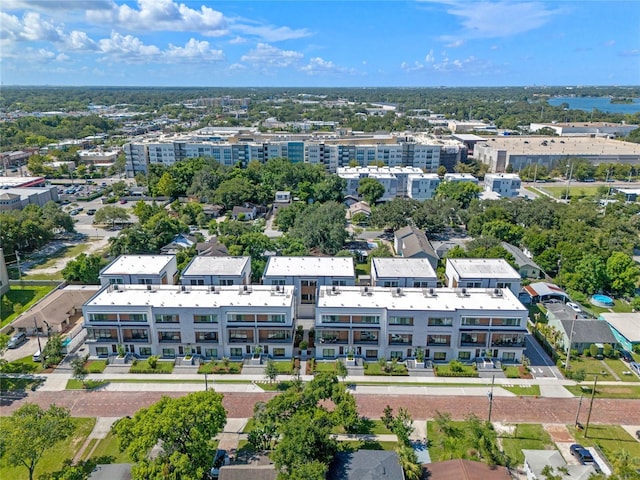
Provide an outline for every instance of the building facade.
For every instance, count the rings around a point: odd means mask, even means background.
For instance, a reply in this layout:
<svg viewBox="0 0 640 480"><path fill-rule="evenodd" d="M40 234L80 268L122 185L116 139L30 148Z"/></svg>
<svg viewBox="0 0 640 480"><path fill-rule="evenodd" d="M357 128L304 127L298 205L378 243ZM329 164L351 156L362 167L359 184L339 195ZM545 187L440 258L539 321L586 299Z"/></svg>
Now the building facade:
<svg viewBox="0 0 640 480"><path fill-rule="evenodd" d="M120 285L133 284L152 285L150 284L163 285L172 285L177 283L178 277L177 263L175 255L121 255L101 270L99 276L101 285L120 284Z"/></svg>
<svg viewBox="0 0 640 480"><path fill-rule="evenodd" d="M521 181L519 175L515 174L501 173L496 174L486 174L484 180L484 187L485 191L498 193L502 197L512 198L518 196L521 185Z"/></svg>
<svg viewBox="0 0 640 480"><path fill-rule="evenodd" d="M191 261L184 269L181 276L181 285L216 285L220 286L249 285L251 282L251 257L247 256L196 256Z"/></svg>
<svg viewBox="0 0 640 480"><path fill-rule="evenodd" d="M445 274L447 281L447 286L451 288L465 289L474 288L487 288L510 289L513 294L517 296L519 294L521 285L521 275L503 259L450 258L446 260Z"/></svg>

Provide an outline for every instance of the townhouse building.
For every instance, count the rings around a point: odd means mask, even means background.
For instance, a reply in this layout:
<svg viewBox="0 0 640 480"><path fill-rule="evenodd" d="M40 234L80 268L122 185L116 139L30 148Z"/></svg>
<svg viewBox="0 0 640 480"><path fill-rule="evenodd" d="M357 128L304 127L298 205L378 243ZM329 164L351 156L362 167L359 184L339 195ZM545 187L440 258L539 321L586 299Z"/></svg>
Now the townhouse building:
<svg viewBox="0 0 640 480"><path fill-rule="evenodd" d="M279 358L290 358L293 354L293 333L295 317L295 303L292 286L228 286L126 285L113 284L105 286L83 305L84 326L87 332L87 343L90 355L104 357L117 354L119 345L124 346L126 352L141 356L157 355L168 358L186 355L199 355L209 358L240 358L254 352L257 345L261 345L263 353Z"/></svg>
<svg viewBox="0 0 640 480"><path fill-rule="evenodd" d="M101 270L99 274L100 284L104 286L111 284L141 284L148 285L152 284L173 285L178 283L178 272L176 259L175 255L121 255Z"/></svg>
<svg viewBox="0 0 640 480"><path fill-rule="evenodd" d="M490 288L509 289L516 296L519 294L521 286L521 276L505 259L448 258L446 262L445 273L448 287L461 289L478 288L492 289Z"/></svg>
<svg viewBox="0 0 640 480"><path fill-rule="evenodd" d="M351 354L370 360L381 358L402 359L414 356L417 348L423 349L426 358L435 362L446 362L457 359L467 361L489 357L505 362L520 362L524 350L528 311L509 289L497 289L471 288L467 289L427 288L327 287L320 288L315 318L315 356L320 359L329 359Z"/></svg>
<svg viewBox="0 0 640 480"><path fill-rule="evenodd" d="M274 286L293 286L298 316L305 318L313 318L314 312L321 286L351 286L355 285L356 278L354 262L352 257L300 257L270 256L263 274L263 284Z"/></svg>
<svg viewBox="0 0 640 480"><path fill-rule="evenodd" d="M495 174L486 174L484 180L484 190L488 192L493 192L497 193L502 197L512 198L518 196L521 185L521 181L519 175L515 174L501 173Z"/></svg>
<svg viewBox="0 0 640 480"><path fill-rule="evenodd" d="M247 256L195 256L183 270L180 281L182 285L216 285L220 286L247 285L251 284L251 257Z"/></svg>
<svg viewBox="0 0 640 480"><path fill-rule="evenodd" d="M390 258L376 257L371 259L371 282L372 286L392 288L390 287L435 288L437 285L437 276L429 260L425 258Z"/></svg>
<svg viewBox="0 0 640 480"><path fill-rule="evenodd" d="M444 176L444 182L469 182L477 185L479 182L477 178L471 174L467 173L446 173Z"/></svg>
<svg viewBox="0 0 640 480"><path fill-rule="evenodd" d="M438 174L424 174L420 168L414 167L388 167L366 166L362 167L338 167L337 174L347 182L344 192L345 196L358 196L358 190L361 179L372 178L377 180L383 185L385 190L379 201L387 201L397 197L412 198L418 200L425 200L433 197L440 182Z"/></svg>

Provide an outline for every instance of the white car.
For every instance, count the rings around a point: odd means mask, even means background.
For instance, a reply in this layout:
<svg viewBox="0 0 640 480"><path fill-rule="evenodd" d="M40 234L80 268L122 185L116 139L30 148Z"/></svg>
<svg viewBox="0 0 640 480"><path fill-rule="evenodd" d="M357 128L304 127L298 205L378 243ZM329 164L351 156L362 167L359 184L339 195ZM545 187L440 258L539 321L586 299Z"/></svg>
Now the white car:
<svg viewBox="0 0 640 480"><path fill-rule="evenodd" d="M582 311L581 307L577 304L573 302L567 302L566 305L568 306L576 312L578 313L582 313Z"/></svg>

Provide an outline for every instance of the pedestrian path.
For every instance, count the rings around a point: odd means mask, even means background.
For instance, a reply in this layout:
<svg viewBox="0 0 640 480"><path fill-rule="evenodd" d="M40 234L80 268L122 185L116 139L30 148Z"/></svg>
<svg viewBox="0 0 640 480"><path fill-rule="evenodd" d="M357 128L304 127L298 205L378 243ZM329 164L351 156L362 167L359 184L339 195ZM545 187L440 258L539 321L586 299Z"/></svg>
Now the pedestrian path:
<svg viewBox="0 0 640 480"><path fill-rule="evenodd" d="M113 424L119 417L97 417L93 429L87 437L84 443L73 458L72 463L76 464L84 458L90 458L97 446L100 440L106 438Z"/></svg>

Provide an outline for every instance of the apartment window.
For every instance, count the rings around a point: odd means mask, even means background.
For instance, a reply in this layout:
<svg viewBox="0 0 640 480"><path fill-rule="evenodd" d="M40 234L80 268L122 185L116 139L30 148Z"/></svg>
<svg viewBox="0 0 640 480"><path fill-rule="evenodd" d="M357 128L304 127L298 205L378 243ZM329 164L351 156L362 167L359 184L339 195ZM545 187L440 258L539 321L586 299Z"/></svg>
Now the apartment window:
<svg viewBox="0 0 640 480"><path fill-rule="evenodd" d="M471 352L467 351L460 351L458 354L458 359L463 361L467 361L470 360L471 356Z"/></svg>
<svg viewBox="0 0 640 480"><path fill-rule="evenodd" d="M96 354L99 356L108 356L109 353L108 348L109 347L96 347Z"/></svg>
<svg viewBox="0 0 640 480"><path fill-rule="evenodd" d="M284 357L285 355L285 349L283 348L273 348L272 353L274 357Z"/></svg>
<svg viewBox="0 0 640 480"><path fill-rule="evenodd" d="M370 359L376 359L378 355L378 351L376 350L365 350L365 358Z"/></svg>
<svg viewBox="0 0 640 480"><path fill-rule="evenodd" d="M119 316L119 320L125 322L127 321L132 322L147 322L147 315L145 314L120 314Z"/></svg>
<svg viewBox="0 0 640 480"><path fill-rule="evenodd" d="M242 357L242 348L234 347L235 348L230 348L230 353L231 357Z"/></svg>
<svg viewBox="0 0 640 480"><path fill-rule="evenodd" d="M140 278L142 279L138 279L138 284L149 285L153 284L153 280L149 278Z"/></svg>
<svg viewBox="0 0 640 480"><path fill-rule="evenodd" d="M205 356L208 357L217 358L218 354L218 350L213 348L205 348Z"/></svg>
<svg viewBox="0 0 640 480"><path fill-rule="evenodd" d="M324 323L349 323L350 319L351 318L347 315L322 315L321 318L321 322Z"/></svg>
<svg viewBox="0 0 640 480"><path fill-rule="evenodd" d="M156 314L155 317L155 322L158 323L179 323L179 316L176 314Z"/></svg>
<svg viewBox="0 0 640 480"><path fill-rule="evenodd" d="M502 356L502 360L505 361L514 361L515 359L515 352L504 352Z"/></svg>
<svg viewBox="0 0 640 480"><path fill-rule="evenodd" d="M389 324L392 325L401 325L412 326L414 323L414 318L412 317L398 317L394 316L389 318Z"/></svg>
<svg viewBox="0 0 640 480"><path fill-rule="evenodd" d="M89 316L89 320L92 322L117 321L117 317L116 314L97 314L90 313Z"/></svg>
<svg viewBox="0 0 640 480"><path fill-rule="evenodd" d="M221 279L220 281L220 285L223 286L233 286L234 284L234 280L232 279Z"/></svg>
<svg viewBox="0 0 640 480"><path fill-rule="evenodd" d="M150 356L152 353L152 351L150 347L140 347L139 350L139 354L142 356Z"/></svg>
<svg viewBox="0 0 640 480"><path fill-rule="evenodd" d="M143 341L147 342L149 339L149 332L145 329L124 329L123 332L124 341Z"/></svg>
<svg viewBox="0 0 640 480"><path fill-rule="evenodd" d="M390 345L391 344L411 344L412 342L412 335L408 334L390 334L388 340Z"/></svg>
<svg viewBox="0 0 640 480"><path fill-rule="evenodd" d="M110 284L122 284L124 283L122 278L110 278L109 281Z"/></svg>
<svg viewBox="0 0 640 480"><path fill-rule="evenodd" d="M446 359L446 352L434 352L434 361L445 361Z"/></svg>
<svg viewBox="0 0 640 480"><path fill-rule="evenodd" d="M167 332L158 332L158 338L160 342L180 342L181 340L181 336L179 331L171 331Z"/></svg>
<svg viewBox="0 0 640 480"><path fill-rule="evenodd" d="M452 326L453 322L453 318L451 317L434 317L428 319L428 325L431 326Z"/></svg>
<svg viewBox="0 0 640 480"><path fill-rule="evenodd" d="M192 279L191 281L190 279L190 284L193 285L204 285L204 280L202 279Z"/></svg>
<svg viewBox="0 0 640 480"><path fill-rule="evenodd" d="M346 281L344 280L333 280L332 282L332 286L346 286Z"/></svg>
<svg viewBox="0 0 640 480"><path fill-rule="evenodd" d="M116 330L106 329L89 329L87 335L89 339L98 340L117 340Z"/></svg>
<svg viewBox="0 0 640 480"><path fill-rule="evenodd" d="M497 282L496 285L497 288L505 289L509 289L511 288L511 284L507 282Z"/></svg>
<svg viewBox="0 0 640 480"><path fill-rule="evenodd" d="M398 287L398 281L384 281L383 283L383 287L388 287L386 288L394 287Z"/></svg>
<svg viewBox="0 0 640 480"><path fill-rule="evenodd" d="M283 279L279 279L277 280L273 280L271 281L271 285L278 286L284 286L285 284L285 280Z"/></svg>
<svg viewBox="0 0 640 480"><path fill-rule="evenodd" d="M427 338L427 344L430 345L450 345L450 340L451 336L449 335L429 335Z"/></svg>
<svg viewBox="0 0 640 480"><path fill-rule="evenodd" d="M173 358L176 356L175 349L173 348L163 348L162 351L162 356L165 357Z"/></svg>
<svg viewBox="0 0 640 480"><path fill-rule="evenodd" d="M322 356L326 358L331 357L335 357L335 349L323 349L322 352Z"/></svg>
<svg viewBox="0 0 640 480"><path fill-rule="evenodd" d="M414 281L413 283L413 287L416 288L424 288L429 287L429 282L423 281Z"/></svg>
<svg viewBox="0 0 640 480"><path fill-rule="evenodd" d="M218 319L217 315L213 314L209 314L211 315L194 315L194 323L217 323Z"/></svg>
<svg viewBox="0 0 640 480"><path fill-rule="evenodd" d="M195 332L196 334L196 342L217 342L218 340L218 336L217 332Z"/></svg>
<svg viewBox="0 0 640 480"><path fill-rule="evenodd" d="M255 315L253 314L227 314L227 321L230 322L255 322Z"/></svg>
<svg viewBox="0 0 640 480"><path fill-rule="evenodd" d="M490 319L488 318L466 317L462 317L461 321L461 325L466 326L488 326L490 323Z"/></svg>
<svg viewBox="0 0 640 480"><path fill-rule="evenodd" d="M519 318L493 318L492 321L492 325L497 326L520 326L521 319Z"/></svg>
<svg viewBox="0 0 640 480"><path fill-rule="evenodd" d="M379 324L380 322L380 317L378 316L363 316L356 315L352 316L352 323L373 324Z"/></svg>

